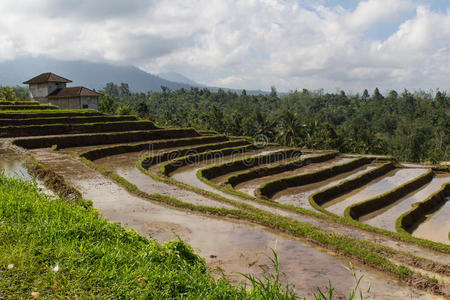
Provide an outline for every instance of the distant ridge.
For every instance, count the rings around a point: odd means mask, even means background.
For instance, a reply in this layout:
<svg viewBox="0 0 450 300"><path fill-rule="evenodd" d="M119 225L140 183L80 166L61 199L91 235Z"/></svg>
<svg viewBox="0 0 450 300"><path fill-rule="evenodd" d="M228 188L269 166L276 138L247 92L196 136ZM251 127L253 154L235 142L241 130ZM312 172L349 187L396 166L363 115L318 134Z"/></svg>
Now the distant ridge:
<svg viewBox="0 0 450 300"><path fill-rule="evenodd" d="M193 87L205 88L206 86L199 84L180 74L173 72L163 73L159 76L148 73L134 66L128 65L117 65L99 62L77 61L68 61L52 59L47 57L27 57L29 56L6 61L0 61L0 85L9 86L22 85L22 82L42 73L51 72L72 80L74 85L79 85L87 87L91 89L99 90L104 88L109 81L118 84L123 82L128 83L131 91L136 92L161 91L161 86L165 86L173 90L184 88L189 89ZM248 94L255 94L266 93L262 91L247 91ZM243 90L223 88L226 91L231 90L239 93ZM219 87L206 87L212 91L217 91Z"/></svg>

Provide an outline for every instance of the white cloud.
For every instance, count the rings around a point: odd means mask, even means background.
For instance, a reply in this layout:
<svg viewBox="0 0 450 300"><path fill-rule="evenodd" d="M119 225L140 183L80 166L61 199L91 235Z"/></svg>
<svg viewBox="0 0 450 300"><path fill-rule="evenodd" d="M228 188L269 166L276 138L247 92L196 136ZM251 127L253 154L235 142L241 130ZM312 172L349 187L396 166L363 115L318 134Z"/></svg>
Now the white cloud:
<svg viewBox="0 0 450 300"><path fill-rule="evenodd" d="M447 67L450 61L450 13L435 12L410 0L362 0L354 10L321 5L301 6L297 0L170 0L90 1L86 0L68 1L1 0L0 5L0 61L22 55L47 55L60 59L80 59L131 63L149 71L176 70L207 84L250 89L267 89L274 84L279 90L324 88L330 90L336 88L357 90L379 86L384 90L392 88L449 88L450 71ZM368 34L373 27L394 21L402 23L387 40L376 40ZM417 12L409 19L401 19L405 12Z"/></svg>

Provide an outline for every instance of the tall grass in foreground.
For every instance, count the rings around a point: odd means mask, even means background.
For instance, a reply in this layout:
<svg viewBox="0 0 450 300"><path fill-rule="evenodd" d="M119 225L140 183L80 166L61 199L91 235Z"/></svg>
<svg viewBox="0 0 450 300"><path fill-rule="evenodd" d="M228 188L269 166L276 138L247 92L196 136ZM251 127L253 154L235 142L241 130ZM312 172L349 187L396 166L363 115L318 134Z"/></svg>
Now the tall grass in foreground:
<svg viewBox="0 0 450 300"><path fill-rule="evenodd" d="M206 268L204 259L195 254L190 246L180 241L169 242L162 245L155 241L146 239L132 230L125 229L102 218L95 209L48 196L40 192L35 184L12 178L0 174L0 298L63 298L68 297L109 299L136 298L145 299L297 299L293 286L282 284L279 279L278 257L274 250L272 262L275 268L275 275L268 274L260 280L250 275L244 275L252 284L250 289L240 286L234 286L227 282L225 276L215 281L210 275ZM315 299L333 299L333 294L328 298L316 294Z"/></svg>

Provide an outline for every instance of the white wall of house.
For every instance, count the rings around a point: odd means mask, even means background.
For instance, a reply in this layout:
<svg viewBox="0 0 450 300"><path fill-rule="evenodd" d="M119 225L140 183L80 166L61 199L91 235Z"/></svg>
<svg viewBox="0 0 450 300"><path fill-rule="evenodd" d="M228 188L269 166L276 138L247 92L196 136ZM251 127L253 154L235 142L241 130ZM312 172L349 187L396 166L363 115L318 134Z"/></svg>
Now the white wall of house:
<svg viewBox="0 0 450 300"><path fill-rule="evenodd" d="M61 109L93 109L98 110L98 97L73 97L69 98L65 98L49 99L48 102L49 103L57 106Z"/></svg>
<svg viewBox="0 0 450 300"><path fill-rule="evenodd" d="M66 87L66 83L60 83L48 82L50 83L35 84L31 84L29 85L30 95L31 100L35 100L40 102L43 103L49 103L48 100L47 96L51 93L58 89Z"/></svg>
<svg viewBox="0 0 450 300"><path fill-rule="evenodd" d="M62 83L58 82L59 83L52 82L47 83L48 85L48 92L47 96L48 95L58 89L60 89L66 87L66 83Z"/></svg>
<svg viewBox="0 0 450 300"><path fill-rule="evenodd" d="M80 102L82 110L84 108L86 108L98 110L98 97L81 97Z"/></svg>
<svg viewBox="0 0 450 300"><path fill-rule="evenodd" d="M48 103L58 106L61 109L80 109L80 97L72 97L70 98L64 98L50 99L49 98Z"/></svg>
<svg viewBox="0 0 450 300"><path fill-rule="evenodd" d="M42 83L44 84L30 84L29 86L30 96L31 100L35 100L40 102L43 101L47 101L48 91L48 84L46 83Z"/></svg>

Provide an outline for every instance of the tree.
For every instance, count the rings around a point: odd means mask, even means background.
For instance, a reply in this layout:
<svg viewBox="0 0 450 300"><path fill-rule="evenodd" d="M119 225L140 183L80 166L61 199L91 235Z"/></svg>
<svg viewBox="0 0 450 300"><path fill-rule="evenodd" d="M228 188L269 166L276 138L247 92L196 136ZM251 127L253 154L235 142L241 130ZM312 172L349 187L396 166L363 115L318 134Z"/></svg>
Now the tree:
<svg viewBox="0 0 450 300"><path fill-rule="evenodd" d="M383 97L381 93L380 93L378 88L375 88L372 98L375 102L379 102L379 101L383 100L384 97Z"/></svg>
<svg viewBox="0 0 450 300"><path fill-rule="evenodd" d="M18 101L19 99L17 98L15 93L13 89L9 87L2 87L4 88L0 88L0 99L2 99L2 101Z"/></svg>
<svg viewBox="0 0 450 300"><path fill-rule="evenodd" d="M132 108L129 104L120 104L116 110L116 115L133 115L134 113L133 109Z"/></svg>
<svg viewBox="0 0 450 300"><path fill-rule="evenodd" d="M145 101L140 101L137 106L136 110L139 116L140 117L142 118L148 116L149 114L149 109Z"/></svg>
<svg viewBox="0 0 450 300"><path fill-rule="evenodd" d="M129 86L128 83L121 83L119 89L121 97L122 96L129 96L130 94Z"/></svg>
<svg viewBox="0 0 450 300"><path fill-rule="evenodd" d="M108 82L110 83L107 83L104 89L104 91L105 93L110 95L114 97L116 97L120 96L119 87L115 84L112 82Z"/></svg>
<svg viewBox="0 0 450 300"><path fill-rule="evenodd" d="M370 96L367 89L366 88L363 92L361 99L364 101L367 101L370 97Z"/></svg>
<svg viewBox="0 0 450 300"><path fill-rule="evenodd" d="M298 140L300 136L302 128L302 124L296 115L295 115L290 111L285 111L281 116L278 124L279 130L278 136L277 138L280 143L286 146L296 146L299 141Z"/></svg>
<svg viewBox="0 0 450 300"><path fill-rule="evenodd" d="M115 108L115 104L114 100L112 96L108 94L105 94L100 97L98 109L101 112L111 114L113 113Z"/></svg>

